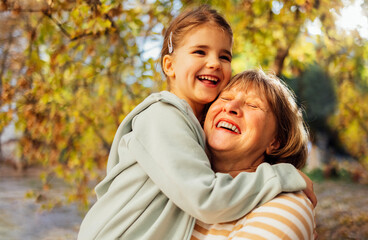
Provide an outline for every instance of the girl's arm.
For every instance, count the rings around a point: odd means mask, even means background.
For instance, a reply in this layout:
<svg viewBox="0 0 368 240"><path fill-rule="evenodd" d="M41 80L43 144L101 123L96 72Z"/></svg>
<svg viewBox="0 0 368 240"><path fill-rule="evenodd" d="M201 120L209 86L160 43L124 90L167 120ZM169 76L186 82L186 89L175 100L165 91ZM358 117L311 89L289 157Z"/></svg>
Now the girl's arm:
<svg viewBox="0 0 368 240"><path fill-rule="evenodd" d="M260 165L255 173L241 173L235 179L227 174L213 172L203 148L199 143L201 138L196 132L194 125L183 112L169 104L159 102L152 105L136 117L133 122L133 135L127 144L130 153L134 155L137 161L148 175L170 200L187 213L204 222L211 223L231 221L242 217L259 204L270 200L283 191L297 191L305 188L305 182L296 169L291 164L278 164L272 166L266 163Z"/></svg>

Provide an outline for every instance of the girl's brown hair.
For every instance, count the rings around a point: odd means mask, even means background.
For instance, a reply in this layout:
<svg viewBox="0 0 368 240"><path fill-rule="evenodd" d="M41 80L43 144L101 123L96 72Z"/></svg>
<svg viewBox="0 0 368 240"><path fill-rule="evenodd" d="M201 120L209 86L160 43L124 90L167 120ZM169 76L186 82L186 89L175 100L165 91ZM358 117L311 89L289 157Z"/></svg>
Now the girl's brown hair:
<svg viewBox="0 0 368 240"><path fill-rule="evenodd" d="M245 92L249 86L264 95L267 100L271 110L274 114L276 118L276 122L277 130L276 137L280 144L279 148L275 150L269 155L265 155L265 162L269 162L270 164L283 163L290 163L299 169L305 165L308 153L309 132L303 118L301 109L297 106L295 95L287 86L283 81L273 74L267 74L260 70L249 70L238 74L233 77L223 91L232 88L236 88Z"/></svg>
<svg viewBox="0 0 368 240"><path fill-rule="evenodd" d="M170 34L172 36L171 38L173 50L174 53L176 46L177 48L187 32L195 28L204 24L214 24L222 29L229 34L231 41L233 40L233 33L231 28L227 21L215 10L206 5L203 5L198 8L186 10L180 14L172 21L170 25L165 32L164 37L162 49L160 55L160 60L162 71L166 75L163 69L163 59L165 55L170 54L168 45L169 45Z"/></svg>

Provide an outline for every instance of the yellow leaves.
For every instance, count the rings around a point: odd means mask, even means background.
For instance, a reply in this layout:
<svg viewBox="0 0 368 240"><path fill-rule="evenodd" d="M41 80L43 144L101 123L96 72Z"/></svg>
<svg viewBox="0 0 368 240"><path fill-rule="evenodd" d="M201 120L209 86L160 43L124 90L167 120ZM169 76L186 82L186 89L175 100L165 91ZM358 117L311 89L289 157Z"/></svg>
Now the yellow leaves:
<svg viewBox="0 0 368 240"><path fill-rule="evenodd" d="M98 4L93 6L88 4L87 2L82 2L79 4L77 4L75 8L70 12L70 16L73 21L75 28L71 29L70 37L73 39L79 38L81 36L86 36L90 34L95 35L100 35L104 34L108 30L115 31L112 28L112 24L110 20L106 17L109 11L113 9L114 5L110 5Z"/></svg>
<svg viewBox="0 0 368 240"><path fill-rule="evenodd" d="M35 191L33 190L28 190L25 194L25 198L32 199L30 198L35 198L37 195Z"/></svg>
<svg viewBox="0 0 368 240"><path fill-rule="evenodd" d="M10 103L13 99L15 92L15 88L9 83L5 82L4 84L3 82L2 90L1 94L0 99L2 103Z"/></svg>
<svg viewBox="0 0 368 240"><path fill-rule="evenodd" d="M102 96L106 94L105 90L106 92L106 85L104 84L100 84L98 87L98 93L97 91L98 95L98 96Z"/></svg>
<svg viewBox="0 0 368 240"><path fill-rule="evenodd" d="M289 56L285 61L285 67L286 65L284 72L285 76L292 78L295 74L292 70L296 68L300 71L304 71L306 67L310 64L314 64L313 63L316 59L316 55L315 46L312 42L308 41L307 41L303 38L298 38L294 47L292 47L289 51Z"/></svg>
<svg viewBox="0 0 368 240"><path fill-rule="evenodd" d="M363 139L367 139L366 133L364 133L361 129L360 124L359 124L356 119L355 121L351 122L349 127L345 132L345 138L346 145L349 149L355 156L359 158L364 157L367 153L367 151L365 150L368 146L367 144L360 142L362 138Z"/></svg>
<svg viewBox="0 0 368 240"><path fill-rule="evenodd" d="M0 133L13 119L13 111L11 110L9 110L5 112L0 112Z"/></svg>
<svg viewBox="0 0 368 240"><path fill-rule="evenodd" d="M83 4L78 5L70 12L70 16L73 21L74 21L75 25L82 25L84 21L84 19L88 18L89 14L89 6L85 3L81 3Z"/></svg>
<svg viewBox="0 0 368 240"><path fill-rule="evenodd" d="M67 164L68 168L72 169L76 169L75 168L80 166L80 160L78 155L76 154L78 153L72 152L69 156Z"/></svg>
<svg viewBox="0 0 368 240"><path fill-rule="evenodd" d="M53 171L56 175L57 177L62 178L63 178L65 174L65 170L63 166L64 165L58 164L60 165L55 166Z"/></svg>
<svg viewBox="0 0 368 240"><path fill-rule="evenodd" d="M115 92L115 99L113 99L117 102L121 101L123 97L123 89L121 88L117 88Z"/></svg>
<svg viewBox="0 0 368 240"><path fill-rule="evenodd" d="M99 5L99 9L102 14L106 14L107 13L114 8L114 5L112 4L105 4L106 0L105 1L101 1L101 4Z"/></svg>
<svg viewBox="0 0 368 240"><path fill-rule="evenodd" d="M265 8L266 10L267 8L265 5L266 1L262 2L263 1L255 1L257 2L253 2L252 7L253 13L257 16L261 15L265 12Z"/></svg>
<svg viewBox="0 0 368 240"><path fill-rule="evenodd" d="M305 4L306 2L306 0L295 0L295 2L297 5L301 5L300 6Z"/></svg>
<svg viewBox="0 0 368 240"><path fill-rule="evenodd" d="M88 29L87 32L92 32L93 34L102 33L107 29L111 27L111 23L108 19L96 18L95 19L88 21L88 23L83 26L87 29Z"/></svg>
<svg viewBox="0 0 368 240"><path fill-rule="evenodd" d="M368 105L368 96L361 93L360 89L357 89L355 85L349 80L344 80L338 90L339 98L339 108L338 113L331 122L336 129L338 130L340 137L344 143L346 148L356 157L363 159L368 155L368 123L367 119Z"/></svg>
<svg viewBox="0 0 368 240"><path fill-rule="evenodd" d="M134 19L133 21L129 21L127 24L131 31L132 31L133 35L138 35L138 34L141 29L143 25L143 22L142 21L138 19Z"/></svg>
<svg viewBox="0 0 368 240"><path fill-rule="evenodd" d="M267 31L268 19L266 18L255 18L253 22L254 27L259 28L261 30Z"/></svg>

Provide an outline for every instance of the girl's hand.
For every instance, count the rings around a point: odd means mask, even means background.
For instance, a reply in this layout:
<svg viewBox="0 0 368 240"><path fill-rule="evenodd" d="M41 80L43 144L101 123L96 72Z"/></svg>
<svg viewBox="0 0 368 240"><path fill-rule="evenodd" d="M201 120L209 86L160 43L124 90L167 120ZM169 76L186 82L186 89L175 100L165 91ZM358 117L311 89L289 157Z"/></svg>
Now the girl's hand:
<svg viewBox="0 0 368 240"><path fill-rule="evenodd" d="M305 174L302 171L298 170L300 174L303 178L305 181L307 185L306 189L303 190L303 191L310 200L312 203L315 208L317 204L317 198L314 192L313 187L313 183L311 179Z"/></svg>

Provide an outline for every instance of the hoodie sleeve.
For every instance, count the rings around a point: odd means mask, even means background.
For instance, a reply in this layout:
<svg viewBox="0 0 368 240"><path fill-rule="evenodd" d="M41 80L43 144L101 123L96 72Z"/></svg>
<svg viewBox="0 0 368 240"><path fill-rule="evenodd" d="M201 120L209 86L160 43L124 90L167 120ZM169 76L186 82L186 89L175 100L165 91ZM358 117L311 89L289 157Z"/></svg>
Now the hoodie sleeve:
<svg viewBox="0 0 368 240"><path fill-rule="evenodd" d="M186 114L169 104L160 102L152 105L133 120L133 135L128 144L128 149L147 174L166 196L185 212L206 223L214 223L231 221L242 217L258 205L270 200L283 191L297 191L306 188L306 183L295 168L289 164L282 164L272 165L264 163L259 166L256 172L252 173L243 172L233 179L229 174L214 173L203 148L199 143L199 137L196 133L195 127Z"/></svg>

